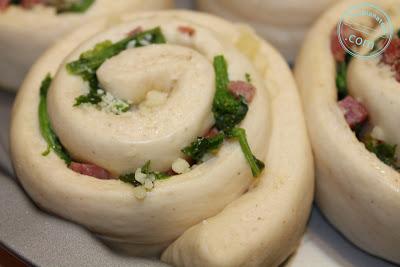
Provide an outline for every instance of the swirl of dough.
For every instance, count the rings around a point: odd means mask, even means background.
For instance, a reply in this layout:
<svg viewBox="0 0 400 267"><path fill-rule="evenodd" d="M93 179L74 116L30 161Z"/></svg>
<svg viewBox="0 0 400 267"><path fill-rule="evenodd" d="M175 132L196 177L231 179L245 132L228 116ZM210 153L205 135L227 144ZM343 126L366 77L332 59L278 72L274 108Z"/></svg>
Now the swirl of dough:
<svg viewBox="0 0 400 267"><path fill-rule="evenodd" d="M368 120L364 125L363 130L355 135L349 127L350 119L357 119L357 113L344 118L343 113L348 114L340 103L347 100L341 100L338 105L336 82L337 68L331 45L332 30L336 30L336 26L343 12L350 7L358 4L363 1L345 1L333 8L320 18L309 34L303 46L295 68L295 75L303 97L308 125L315 156L317 186L316 195L317 203L330 221L348 238L359 247L370 253L400 264L399 244L400 236L398 229L400 222L400 177L396 160L396 155L392 155L384 162L381 152L371 149L369 141L371 137L386 145L386 149L393 144L400 144L400 130L398 121L400 114L400 84L396 79L394 70L383 62L383 56L391 50L387 49L382 55L369 59L352 58L347 69L347 85L348 93L353 99L348 107L368 111ZM398 1L385 0L371 2L391 16L394 28L399 29L400 10ZM394 44L400 41L394 36L392 42Z"/></svg>
<svg viewBox="0 0 400 267"><path fill-rule="evenodd" d="M305 1L289 0L278 1L270 0L259 1L257 0L244 1L238 0L197 0L200 9L215 14L222 16L233 21L240 21L249 24L256 29L259 34L274 45L285 56L287 60L293 61L296 55L299 47L307 30L321 12L327 8L331 4L336 0L323 0L317 1L309 0Z"/></svg>
<svg viewBox="0 0 400 267"><path fill-rule="evenodd" d="M0 71L2 74L0 81L0 88L13 91L17 89L31 66L40 55L52 44L59 38L73 30L77 26L82 25L95 18L128 12L162 9L167 8L172 6L172 0L96 0L85 13L78 13L68 12L58 14L54 6L36 5L29 9L18 6L11 5L4 10L0 10L0 56L2 59L0 62ZM58 2L49 0L48 2Z"/></svg>
<svg viewBox="0 0 400 267"><path fill-rule="evenodd" d="M185 11L170 11L128 15L92 22L61 40L44 54L30 71L19 93L14 107L11 131L12 157L17 174L24 188L40 207L85 226L114 248L133 255L158 255L163 251L162 260L177 266L252 266L277 265L286 259L295 249L304 230L310 210L313 192L312 158L296 88L289 69L277 52L246 27L234 25L209 15ZM216 85L213 64L214 57L222 54L227 61L230 80L243 80L248 73L256 90L246 116L239 126L246 131L248 142L256 157L266 162L266 170L255 180L238 142L227 140L215 155L185 173L154 182L154 187L143 200L136 197L133 186L116 179L103 180L73 172L54 152L44 157L39 154L47 145L40 132L37 114L40 82L49 70L54 76L47 99L49 117L55 133L74 160L93 163L109 171L115 176L136 170L150 159L155 170L164 171L178 158L182 156L181 149L203 134L214 124L212 108ZM96 72L101 88L119 98L133 103L129 111L118 115L89 104L74 106L74 100L88 88L80 76L71 75L64 66L79 58L82 53L106 40L117 41L125 37L128 32L139 27L146 29L160 27L167 44L156 44L125 50L104 62ZM146 107L147 98L152 91L166 94L166 100L154 107ZM182 26L192 30L193 35L181 30Z"/></svg>

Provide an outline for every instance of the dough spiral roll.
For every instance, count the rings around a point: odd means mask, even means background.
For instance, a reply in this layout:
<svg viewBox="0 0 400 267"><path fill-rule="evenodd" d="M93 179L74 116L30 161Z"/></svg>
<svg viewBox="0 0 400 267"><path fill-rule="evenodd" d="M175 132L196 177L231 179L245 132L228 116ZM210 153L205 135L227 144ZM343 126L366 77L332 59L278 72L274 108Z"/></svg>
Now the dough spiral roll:
<svg viewBox="0 0 400 267"><path fill-rule="evenodd" d="M161 259L176 266L277 266L294 251L304 230L310 210L313 192L312 159L299 100L291 73L279 54L246 27L234 25L220 19L200 13L180 11L141 13L91 23L63 39L43 55L31 70L18 95L13 111L11 133L12 156L16 172L23 186L35 202L43 208L86 227L115 248L134 255L158 255L163 252ZM56 134L73 159L98 165L107 170L114 176L134 171L148 160L156 171L163 171L182 155L180 150L208 130L214 123L212 112L216 84L212 61L215 56L222 54L228 62L229 80L243 80L247 72L256 90L247 114L239 126L245 129L250 146L257 157L266 163L266 168L257 179L253 177L240 145L233 140L225 141L216 155L187 172L156 182L143 200L134 195L135 187L119 180L101 180L74 172L53 152L44 157L40 155L47 145L40 132L37 113L40 83L49 70L54 77L47 96L49 118ZM127 112L117 115L89 105L74 106L75 98L81 94L86 85L80 77L72 75L65 68L66 64L77 59L84 52L105 40L118 41L133 29L149 29L160 26L167 44L157 44L125 50L104 62L96 72L103 89L117 97L130 100L134 107ZM147 109L144 105L150 91L161 91L169 95L165 102L155 108ZM193 35L180 30L182 26L195 31Z"/></svg>
<svg viewBox="0 0 400 267"><path fill-rule="evenodd" d="M26 8L16 5L11 5L4 9L0 6L0 55L1 59L0 66L0 71L2 74L0 80L0 87L8 90L15 91L19 87L30 67L43 52L58 39L71 31L78 26L82 25L97 17L103 17L121 13L145 10L154 10L167 8L172 6L172 0L94 0L93 4L84 12L69 12L57 14L55 7L40 4L36 4L31 8ZM69 2L64 0L38 0L37 2L49 3L56 2Z"/></svg>
<svg viewBox="0 0 400 267"><path fill-rule="evenodd" d="M351 58L346 71L348 93L353 99L339 99L335 82L337 65L331 50L332 31L336 31L336 26L342 14L350 7L363 2L361 1L346 1L334 7L322 16L309 33L297 61L295 68L295 75L302 94L316 165L316 201L323 212L334 226L356 245L370 253L400 264L400 232L398 228L400 221L400 176L398 170L398 151L394 154L395 145L400 144L399 118L400 114L400 84L396 79L396 72L384 63L384 59L399 40L396 33L399 29L400 8L399 1L383 0L371 2L385 11L391 18L395 30L391 46L380 56L370 59ZM354 114L348 117L347 108L354 108L368 113L367 122L362 122L362 127L360 132L355 124L353 128L357 135L348 127ZM385 149L388 154L384 155L380 149ZM350 103L350 107L345 105Z"/></svg>
<svg viewBox="0 0 400 267"><path fill-rule="evenodd" d="M254 27L259 34L274 45L285 57L288 61L293 61L302 42L304 36L309 27L320 14L330 5L338 1L332 0L307 1L287 0L280 1L270 0L259 1L257 0L246 1L238 0L197 0L198 7L202 10L222 16L232 21L237 21L247 23Z"/></svg>

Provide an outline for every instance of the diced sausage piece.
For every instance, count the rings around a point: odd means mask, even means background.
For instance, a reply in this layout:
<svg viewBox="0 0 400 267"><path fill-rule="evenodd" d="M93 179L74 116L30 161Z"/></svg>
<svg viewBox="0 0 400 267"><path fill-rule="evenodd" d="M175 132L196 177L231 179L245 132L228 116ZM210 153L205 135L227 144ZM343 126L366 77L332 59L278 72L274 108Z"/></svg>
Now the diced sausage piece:
<svg viewBox="0 0 400 267"><path fill-rule="evenodd" d="M211 128L204 136L206 138L211 138L216 136L219 132L217 128L215 127Z"/></svg>
<svg viewBox="0 0 400 267"><path fill-rule="evenodd" d="M331 35L331 51L334 57L337 62L343 62L345 59L345 55L346 53L340 43L337 31L337 27L336 27L332 30ZM354 34L355 39L359 37L363 37L362 33L359 32L351 28L345 24L342 24L341 29L341 33L342 41L345 43L346 47L351 47L355 44L350 41L350 36Z"/></svg>
<svg viewBox="0 0 400 267"><path fill-rule="evenodd" d="M44 1L42 0L22 0L21 5L24 8L32 8L34 5L39 4L40 4Z"/></svg>
<svg viewBox="0 0 400 267"><path fill-rule="evenodd" d="M179 26L178 29L181 33L186 34L190 36L193 36L195 33L195 29L191 27L187 26Z"/></svg>
<svg viewBox="0 0 400 267"><path fill-rule="evenodd" d="M396 63L396 62L400 60L400 39L396 38L397 39L393 39L392 41L383 53L382 56L382 62L386 63L384 64L392 65Z"/></svg>
<svg viewBox="0 0 400 267"><path fill-rule="evenodd" d="M72 162L69 167L72 170L78 173L85 175L90 176L101 179L110 179L110 175L108 171L96 165L83 163Z"/></svg>
<svg viewBox="0 0 400 267"><path fill-rule="evenodd" d="M233 81L228 84L228 90L233 93L234 96L238 98L241 96L243 96L249 104L251 102L254 96L255 92L255 87L251 84L247 82L243 81Z"/></svg>
<svg viewBox="0 0 400 267"><path fill-rule="evenodd" d="M10 2L10 0L0 0L0 11L4 10L9 6Z"/></svg>
<svg viewBox="0 0 400 267"><path fill-rule="evenodd" d="M129 32L128 33L127 35L132 37L138 34L139 33L143 32L143 30L141 26L139 26Z"/></svg>
<svg viewBox="0 0 400 267"><path fill-rule="evenodd" d="M336 30L336 28L335 27L331 34L331 51L335 60L338 62L343 62L345 59L345 52L340 43L339 40Z"/></svg>
<svg viewBox="0 0 400 267"><path fill-rule="evenodd" d="M358 125L359 125L367 120L368 116L368 112L366 108L359 102L351 96L348 96L342 100L338 102L339 106L343 112L347 123L353 129Z"/></svg>

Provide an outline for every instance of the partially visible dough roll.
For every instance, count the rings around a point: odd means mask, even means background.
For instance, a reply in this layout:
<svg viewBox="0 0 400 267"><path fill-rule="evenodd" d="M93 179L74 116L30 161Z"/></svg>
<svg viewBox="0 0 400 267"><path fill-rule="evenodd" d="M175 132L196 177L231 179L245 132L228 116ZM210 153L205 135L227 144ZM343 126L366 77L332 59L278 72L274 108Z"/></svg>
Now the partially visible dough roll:
<svg viewBox="0 0 400 267"><path fill-rule="evenodd" d="M296 55L305 33L316 18L320 14L331 4L339 0L309 0L305 1L291 0L262 0L264 1L252 0L247 1L239 0L197 0L199 9L205 11L219 15L236 22L244 22L254 27L259 34L274 45L285 57L288 61L293 61Z"/></svg>
<svg viewBox="0 0 400 267"><path fill-rule="evenodd" d="M232 24L210 15L185 11L167 11L124 15L108 20L96 21L83 27L60 41L43 55L32 68L19 91L13 110L11 132L11 147L13 161L19 180L33 200L44 209L85 226L115 248L134 255L162 255L160 259L175 266L201 267L226 266L277 266L295 251L304 232L311 206L313 194L313 178L312 157L299 98L291 72L284 60L274 49L247 27ZM214 148L190 167L181 149L200 137L212 139L209 129L218 130L215 136L227 135L218 149ZM236 109L239 102L240 114L244 104L249 110L232 131L221 128L215 112L224 112L218 119L230 118L227 108ZM41 154L46 148L47 121L38 116L37 110L43 111L46 103L50 123L65 151L51 145L49 153ZM77 97L87 94L91 83L87 83L78 75L71 74L71 69L103 89L91 91L93 97L101 95L101 103L76 105ZM98 51L111 52L121 46L123 51L107 58L95 72L91 68L101 56L90 57ZM143 165L149 159L154 171L169 172L169 178L154 179L156 173L148 173ZM54 77L48 89L47 102L43 101L46 92L40 90L41 82L48 72ZM238 131L246 130L248 147L236 137L230 137ZM123 101L130 102L131 106L124 112L106 108L110 106L117 108ZM72 161L68 165L59 157L69 151ZM243 93L236 96L227 89L234 85ZM132 29L140 38L124 43L125 38L133 38ZM265 170L261 172L257 158L265 162ZM249 161L255 163L259 172L255 174ZM227 66L221 65L221 58L225 58ZM94 72L97 79L90 79Z"/></svg>
<svg viewBox="0 0 400 267"><path fill-rule="evenodd" d="M57 14L55 7L49 6L45 6L41 4L35 5L31 8L24 8L20 6L9 5L6 9L0 11L0 88L13 91L17 89L31 66L41 53L55 41L78 26L86 23L90 20L96 17L103 17L121 13L145 10L162 9L167 8L172 6L172 0L94 0L93 4L84 13L68 12Z"/></svg>
<svg viewBox="0 0 400 267"><path fill-rule="evenodd" d="M398 33L400 26L400 0L382 0L368 1L384 11L391 19L395 31L390 45L382 54L372 58L359 58L346 55L338 39L337 26L344 11L354 8L356 14L377 14L376 9L372 9L361 0L343 2L333 7L321 17L308 34L295 65L295 74L303 99L309 131L315 157L316 169L316 201L322 211L332 224L351 241L365 251L399 264L400 260L400 164L399 160L400 128L400 67L400 40ZM347 24L341 24L341 35L343 40L362 39L371 41L376 46L385 47L386 41L378 42L373 34L368 35L369 31L361 32L365 28L372 27L371 33L380 33L379 28L373 17L358 16L364 24L349 20ZM368 45L359 51L363 53ZM352 48L357 52L355 44ZM382 21L386 21L382 15Z"/></svg>

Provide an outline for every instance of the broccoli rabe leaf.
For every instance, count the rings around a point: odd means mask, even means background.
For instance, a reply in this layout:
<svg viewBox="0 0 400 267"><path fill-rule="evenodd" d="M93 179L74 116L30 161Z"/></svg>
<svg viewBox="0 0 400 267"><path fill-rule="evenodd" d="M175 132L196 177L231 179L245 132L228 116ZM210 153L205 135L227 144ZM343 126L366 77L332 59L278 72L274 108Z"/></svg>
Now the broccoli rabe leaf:
<svg viewBox="0 0 400 267"><path fill-rule="evenodd" d="M89 9L94 2L96 0L79 0L74 2L68 1L58 1L59 3L58 5L56 4L57 13L73 12L78 13L83 13Z"/></svg>
<svg viewBox="0 0 400 267"><path fill-rule="evenodd" d="M47 109L47 94L51 84L52 79L49 73L44 79L41 84L40 91L40 98L38 111L40 131L48 146L47 150L41 155L45 156L49 154L50 150L53 150L68 166L71 162L71 158L67 152L62 145L52 128L48 114Z"/></svg>
<svg viewBox="0 0 400 267"><path fill-rule="evenodd" d="M141 186L141 183L135 180L135 174L133 173L130 173L126 174L119 176L119 179L124 182L127 183L131 184L136 187L137 186Z"/></svg>
<svg viewBox="0 0 400 267"><path fill-rule="evenodd" d="M381 161L390 166L398 170L400 170L400 165L397 164L396 150L397 146L398 145L392 145L376 139L371 137L372 136L366 136L362 141L364 142L365 146L368 150L376 155Z"/></svg>
<svg viewBox="0 0 400 267"><path fill-rule="evenodd" d="M216 135L217 136L207 138L205 137L198 137L196 141L192 142L190 146L186 147L182 150L183 153L191 158L197 162L201 160L206 153L210 152L219 148L222 144L224 139L224 133L220 133Z"/></svg>
<svg viewBox="0 0 400 267"><path fill-rule="evenodd" d="M340 62L337 67L336 84L338 95L339 100L340 100L346 97L348 93L347 88L347 63L345 62Z"/></svg>
<svg viewBox="0 0 400 267"><path fill-rule="evenodd" d="M336 85L338 94L338 99L341 100L345 98L348 94L347 83L347 75L348 65L349 65L352 58L352 56L348 53L345 54L345 59L343 62L339 62L337 65L336 81Z"/></svg>
<svg viewBox="0 0 400 267"><path fill-rule="evenodd" d="M265 167L265 164L260 160L256 158L252 152L247 140L246 131L242 128L238 128L236 127L231 130L228 134L229 137L232 137L238 140L245 157L247 161L250 166L253 176L255 177L259 176Z"/></svg>
<svg viewBox="0 0 400 267"><path fill-rule="evenodd" d="M216 128L222 131L228 131L230 130L243 120L246 115L248 110L248 106L244 98L238 99L228 90L229 79L228 75L227 64L224 56L220 55L215 57L214 58L214 65L216 86L216 90L214 98L212 111L214 115Z"/></svg>
<svg viewBox="0 0 400 267"><path fill-rule="evenodd" d="M84 103L96 104L102 101L102 99L98 92L99 84L96 73L99 67L108 59L119 54L121 52L126 49L129 43L133 42L135 47L141 47L150 44L160 44L166 42L165 38L162 33L160 27L155 28L147 31L141 32L135 35L127 37L115 43L108 40L96 44L94 48L81 54L78 60L71 62L66 65L67 71L71 74L80 76L83 80L88 82L90 90L88 94L80 96L76 98L75 107Z"/></svg>
<svg viewBox="0 0 400 267"><path fill-rule="evenodd" d="M110 42L112 41L107 40L95 45L93 49L87 51L81 54L80 58L77 60L67 64L67 70L72 74L77 75L81 75L88 73L94 73L107 59L117 55L121 52L127 48L128 43L135 41L135 47L139 47L144 46L143 40L147 41L150 44L165 43L165 39L161 31L160 26L156 28L142 32L132 36L129 36L115 43Z"/></svg>

